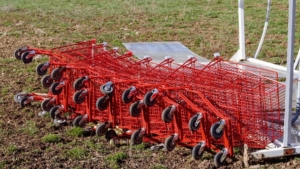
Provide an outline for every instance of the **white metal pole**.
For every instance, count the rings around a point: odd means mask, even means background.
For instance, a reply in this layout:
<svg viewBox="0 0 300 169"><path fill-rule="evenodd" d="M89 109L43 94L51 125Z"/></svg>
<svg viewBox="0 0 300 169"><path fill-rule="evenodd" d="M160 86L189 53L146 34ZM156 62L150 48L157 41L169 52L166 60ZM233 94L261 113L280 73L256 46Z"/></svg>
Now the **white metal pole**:
<svg viewBox="0 0 300 169"><path fill-rule="evenodd" d="M238 0L238 5L240 6L238 6L239 22L239 48L240 56L240 60L244 60L246 59L245 48L245 37L244 20L244 0Z"/></svg>
<svg viewBox="0 0 300 169"><path fill-rule="evenodd" d="M284 128L283 143L283 147L287 147L291 146L289 144L291 140L291 127L292 107L292 101L293 81L293 74L294 66L293 68L294 52L294 46L295 26L295 18L296 0L289 0L289 9L288 30L288 39L287 60L287 69L286 84L286 88L285 109Z"/></svg>
<svg viewBox="0 0 300 169"><path fill-rule="evenodd" d="M296 69L299 64L300 56L300 49L299 49L296 59L294 63L294 70L296 70ZM300 67L300 66L299 66L299 67Z"/></svg>

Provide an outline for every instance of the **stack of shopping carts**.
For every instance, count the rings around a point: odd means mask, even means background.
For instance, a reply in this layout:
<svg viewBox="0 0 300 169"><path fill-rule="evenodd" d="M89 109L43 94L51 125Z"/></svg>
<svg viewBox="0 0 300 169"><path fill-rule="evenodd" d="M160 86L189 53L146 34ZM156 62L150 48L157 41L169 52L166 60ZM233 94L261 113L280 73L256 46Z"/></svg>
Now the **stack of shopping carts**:
<svg viewBox="0 0 300 169"><path fill-rule="evenodd" d="M215 54L215 58L208 64L200 64L195 57L189 56L186 62L181 64L175 63L171 57L167 57L160 63L151 62L151 57L146 57L141 60L136 59L130 51L124 54L119 54L118 48L110 48L106 43L96 44L96 39L47 50L30 47L19 48L15 52L15 57L26 64L31 62L35 55L50 56L47 62L39 64L36 68L37 75L43 76L40 84L49 89L47 93L26 93L22 92L15 95L15 101L19 102L22 108L34 101L40 101L42 110L49 112L56 123L63 123L71 120L73 125L83 127L88 121L96 124L94 130L97 135L104 136L108 139L119 137L129 137L132 144L139 144L143 142L163 143L166 150L171 151L178 145L189 147L193 147L192 153L193 159L200 159L205 149L211 149L217 152L214 159L216 166L220 166L226 157L234 155L233 147L239 147L246 144L251 148L263 148L269 143L282 135L280 124L280 114L283 100L281 96L286 87L277 81L277 73L271 71L248 66L223 60L219 54Z"/></svg>

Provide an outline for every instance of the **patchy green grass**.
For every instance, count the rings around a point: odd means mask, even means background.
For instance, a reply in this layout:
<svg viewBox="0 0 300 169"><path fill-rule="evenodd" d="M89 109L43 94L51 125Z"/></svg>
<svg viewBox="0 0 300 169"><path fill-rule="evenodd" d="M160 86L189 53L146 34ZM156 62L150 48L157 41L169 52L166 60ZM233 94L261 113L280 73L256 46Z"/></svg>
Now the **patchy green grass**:
<svg viewBox="0 0 300 169"><path fill-rule="evenodd" d="M167 169L167 167L165 165L161 164L157 164L153 166L152 169Z"/></svg>
<svg viewBox="0 0 300 169"><path fill-rule="evenodd" d="M31 136L34 136L39 130L36 126L35 122L33 121L26 121L22 128L20 130Z"/></svg>
<svg viewBox="0 0 300 169"><path fill-rule="evenodd" d="M8 153L13 154L17 151L17 147L14 145L9 145L7 151L8 149Z"/></svg>
<svg viewBox="0 0 300 169"><path fill-rule="evenodd" d="M83 135L83 129L79 127L74 127L66 131L66 133L68 136L79 137Z"/></svg>
<svg viewBox="0 0 300 169"><path fill-rule="evenodd" d="M87 151L85 149L77 147L75 147L71 149L66 152L67 157L69 157L75 159L82 159L86 158L87 154Z"/></svg>
<svg viewBox="0 0 300 169"><path fill-rule="evenodd" d="M140 143L142 144L133 145L133 148L137 150L141 150L144 151L148 145L147 143Z"/></svg>
<svg viewBox="0 0 300 169"><path fill-rule="evenodd" d="M128 157L127 154L126 154L123 152L118 152L112 155L108 155L110 156L105 157L105 161L109 164L110 167L115 169L118 168L119 168L120 161L121 163L123 159L124 160Z"/></svg>
<svg viewBox="0 0 300 169"><path fill-rule="evenodd" d="M0 162L0 169L4 169L5 167L5 163L4 162Z"/></svg>
<svg viewBox="0 0 300 169"><path fill-rule="evenodd" d="M46 135L41 138L43 142L52 143L56 143L61 141L61 137L59 135L55 134L50 134Z"/></svg>

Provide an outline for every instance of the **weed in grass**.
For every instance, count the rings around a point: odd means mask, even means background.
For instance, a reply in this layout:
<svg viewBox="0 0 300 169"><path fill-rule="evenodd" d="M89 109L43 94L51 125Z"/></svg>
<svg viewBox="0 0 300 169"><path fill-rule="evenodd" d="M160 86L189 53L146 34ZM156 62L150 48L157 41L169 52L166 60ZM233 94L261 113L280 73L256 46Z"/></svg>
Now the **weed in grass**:
<svg viewBox="0 0 300 169"><path fill-rule="evenodd" d="M234 154L242 154L243 150L242 152L242 148L238 147L234 147L233 152L234 150Z"/></svg>
<svg viewBox="0 0 300 169"><path fill-rule="evenodd" d="M295 157L294 160L298 162L300 161L300 157Z"/></svg>
<svg viewBox="0 0 300 169"><path fill-rule="evenodd" d="M61 142L60 142L56 144L58 147L63 147L65 145Z"/></svg>
<svg viewBox="0 0 300 169"><path fill-rule="evenodd" d="M34 91L32 86L28 85L29 86L23 86L25 87L21 90L28 93L29 93L33 91Z"/></svg>
<svg viewBox="0 0 300 169"><path fill-rule="evenodd" d="M17 147L14 145L9 145L8 148L8 153L13 154L17 151Z"/></svg>
<svg viewBox="0 0 300 169"><path fill-rule="evenodd" d="M50 116L50 113L48 112L44 112L46 113L41 116L48 119L52 118ZM55 124L53 123L52 123L53 125Z"/></svg>
<svg viewBox="0 0 300 169"><path fill-rule="evenodd" d="M55 124L52 122L48 122L46 125L47 128L50 128L55 127ZM50 116L50 115L49 114L49 116Z"/></svg>
<svg viewBox="0 0 300 169"><path fill-rule="evenodd" d="M31 136L35 135L39 130L36 126L34 121L26 121L26 123L25 123L23 128L21 130Z"/></svg>
<svg viewBox="0 0 300 169"><path fill-rule="evenodd" d="M140 144L134 145L133 148L137 150L145 150L145 147L149 146L146 144L148 143L142 143Z"/></svg>
<svg viewBox="0 0 300 169"><path fill-rule="evenodd" d="M0 169L4 169L6 164L5 162L0 162Z"/></svg>
<svg viewBox="0 0 300 169"><path fill-rule="evenodd" d="M26 82L30 83L34 82L34 78L32 77L28 77L26 80Z"/></svg>
<svg viewBox="0 0 300 169"><path fill-rule="evenodd" d="M164 162L166 160L166 156L163 154L158 157L158 158L160 162Z"/></svg>
<svg viewBox="0 0 300 169"><path fill-rule="evenodd" d="M59 135L55 134L50 134L46 135L42 137L42 141L48 143L55 143L60 142L61 138Z"/></svg>
<svg viewBox="0 0 300 169"><path fill-rule="evenodd" d="M16 62L15 58L3 58L3 60L2 58L0 62L3 63L7 64L11 63Z"/></svg>
<svg viewBox="0 0 300 169"><path fill-rule="evenodd" d="M89 140L85 140L84 144L87 148L91 149L95 149L96 148L96 144L90 140L88 139Z"/></svg>
<svg viewBox="0 0 300 169"><path fill-rule="evenodd" d="M77 137L79 137L83 135L83 129L79 127L74 127L66 131L66 134L70 136Z"/></svg>
<svg viewBox="0 0 300 169"><path fill-rule="evenodd" d="M156 164L155 167L154 165L152 169L167 169L167 167L165 165L161 164Z"/></svg>
<svg viewBox="0 0 300 169"><path fill-rule="evenodd" d="M8 94L9 91L8 88L2 88L1 93L3 97L5 95Z"/></svg>
<svg viewBox="0 0 300 169"><path fill-rule="evenodd" d="M31 66L26 68L26 72L31 73L35 73L36 69L35 71L35 67Z"/></svg>
<svg viewBox="0 0 300 169"><path fill-rule="evenodd" d="M45 149L45 152L50 152L52 149L49 147Z"/></svg>
<svg viewBox="0 0 300 169"><path fill-rule="evenodd" d="M202 157L203 161L204 159L208 160L213 159L213 155L211 153L205 152L204 153Z"/></svg>
<svg viewBox="0 0 300 169"><path fill-rule="evenodd" d="M29 111L28 116L32 118L35 116L35 113L31 112L30 113Z"/></svg>
<svg viewBox="0 0 300 169"><path fill-rule="evenodd" d="M123 152L119 152L113 155L110 155L105 158L105 161L109 164L111 168L115 168L113 169L119 168L119 164L120 162L128 157L127 154L126 154Z"/></svg>
<svg viewBox="0 0 300 169"><path fill-rule="evenodd" d="M87 151L85 149L76 147L74 148L73 148L67 151L67 156L74 159L84 159L86 157L87 153Z"/></svg>

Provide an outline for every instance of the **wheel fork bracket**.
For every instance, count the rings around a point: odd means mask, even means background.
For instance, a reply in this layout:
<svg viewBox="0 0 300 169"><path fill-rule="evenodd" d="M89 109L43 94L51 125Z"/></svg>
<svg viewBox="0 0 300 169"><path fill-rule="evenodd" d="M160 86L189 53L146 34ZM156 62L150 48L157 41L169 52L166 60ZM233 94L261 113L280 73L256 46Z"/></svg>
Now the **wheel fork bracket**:
<svg viewBox="0 0 300 169"><path fill-rule="evenodd" d="M59 85L54 89L57 90L58 90L65 86L65 82L63 81L59 83Z"/></svg>
<svg viewBox="0 0 300 169"><path fill-rule="evenodd" d="M127 97L127 99L129 99L133 96L136 91L136 88L133 86L131 86L130 91Z"/></svg>
<svg viewBox="0 0 300 169"><path fill-rule="evenodd" d="M151 103L154 99L155 99L159 92L158 89L153 89L152 92L153 93L150 98Z"/></svg>
<svg viewBox="0 0 300 169"><path fill-rule="evenodd" d="M221 121L220 119L220 124L218 128L217 127L216 132L220 133L223 129L225 127L226 123L224 119L222 119Z"/></svg>
<svg viewBox="0 0 300 169"><path fill-rule="evenodd" d="M198 151L198 154L201 154L203 152L206 145L205 141L202 141L199 143L201 146Z"/></svg>

